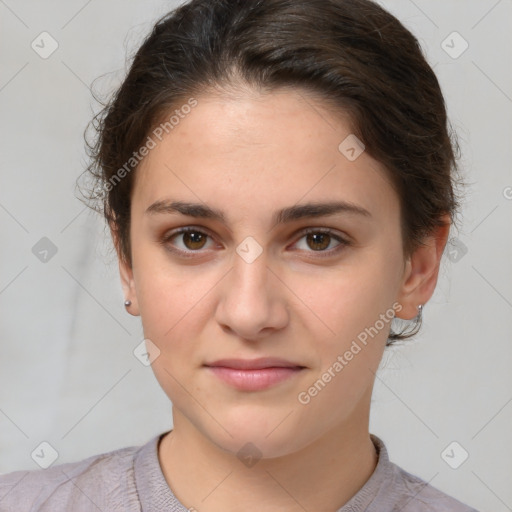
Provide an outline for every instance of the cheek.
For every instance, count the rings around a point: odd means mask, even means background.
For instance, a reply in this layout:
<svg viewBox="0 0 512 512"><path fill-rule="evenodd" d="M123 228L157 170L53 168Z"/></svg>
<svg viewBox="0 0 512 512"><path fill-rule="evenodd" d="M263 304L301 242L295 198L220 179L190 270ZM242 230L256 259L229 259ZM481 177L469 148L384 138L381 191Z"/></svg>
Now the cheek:
<svg viewBox="0 0 512 512"><path fill-rule="evenodd" d="M369 257L361 258L358 264L345 268L341 268L318 280L303 279L301 283L296 283L294 290L312 310L320 320L317 324L324 325L322 339L328 339L329 335L333 340L341 338L346 341L355 337L366 328L372 326L379 319L381 314L392 314L388 310L392 307L397 293L399 281L398 261L391 256L389 258L383 257ZM315 331L320 332L318 326Z"/></svg>
<svg viewBox="0 0 512 512"><path fill-rule="evenodd" d="M335 384L328 386L333 390L341 385L344 394L356 393L374 378L373 372L377 371L397 306L396 299L400 273L400 254L379 253L358 259L358 264L348 269L339 270L314 288L314 292L310 293L306 302L318 316L321 322L315 319L309 324L315 341L315 350L319 358L319 375L328 370L336 375ZM330 393L325 393L326 400ZM324 377L330 379L330 374ZM338 360L341 355L342 362Z"/></svg>
<svg viewBox="0 0 512 512"><path fill-rule="evenodd" d="M189 270L185 273L176 267L171 273L170 268L160 269L154 266L149 265L138 276L140 283L137 292L141 317L145 335L156 340L166 348L166 346L187 338L192 338L199 333L205 314L204 307L207 303L207 295L217 281L203 272Z"/></svg>
<svg viewBox="0 0 512 512"><path fill-rule="evenodd" d="M141 244L133 251L134 275L138 305L145 336L153 341L162 349L163 340L173 334L180 326L187 313L198 300L197 291L178 267L172 269L162 253L162 249L153 247L149 244Z"/></svg>
<svg viewBox="0 0 512 512"><path fill-rule="evenodd" d="M141 265L137 277L139 284L137 292L144 337L150 339L159 349L159 355L151 365L156 379L173 404L179 408L186 407L190 400L190 392L194 395L197 391L195 384L190 380L191 370L201 364L198 343L203 335L205 326L213 314L208 299L208 293L219 279L191 267L186 271L175 266L154 264L155 258L153 264Z"/></svg>
<svg viewBox="0 0 512 512"><path fill-rule="evenodd" d="M370 273L325 281L324 293L310 298L329 330L324 327L317 327L311 333L318 364L307 381L300 389L296 399L304 415L303 419L313 431L320 418L323 427L332 426L349 418L356 407L365 402L364 397L370 398L374 379L380 363L391 324L395 311L393 307L392 282L376 281L377 274Z"/></svg>

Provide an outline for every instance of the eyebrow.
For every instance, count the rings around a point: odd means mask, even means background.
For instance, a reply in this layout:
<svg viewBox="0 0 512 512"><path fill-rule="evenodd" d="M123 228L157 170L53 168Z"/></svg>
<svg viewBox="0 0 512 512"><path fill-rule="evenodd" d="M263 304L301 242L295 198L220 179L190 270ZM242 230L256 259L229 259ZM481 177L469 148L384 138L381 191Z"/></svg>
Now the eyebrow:
<svg viewBox="0 0 512 512"><path fill-rule="evenodd" d="M340 213L356 214L366 217L371 217L371 213L362 207L346 201L335 201L331 202L315 202L287 207L275 212L273 216L273 225L287 223L305 218L311 218L327 216L331 216ZM222 211L200 203L166 200L158 200L149 206L146 210L145 214L173 214L178 213L187 216L215 220L226 224L226 216Z"/></svg>

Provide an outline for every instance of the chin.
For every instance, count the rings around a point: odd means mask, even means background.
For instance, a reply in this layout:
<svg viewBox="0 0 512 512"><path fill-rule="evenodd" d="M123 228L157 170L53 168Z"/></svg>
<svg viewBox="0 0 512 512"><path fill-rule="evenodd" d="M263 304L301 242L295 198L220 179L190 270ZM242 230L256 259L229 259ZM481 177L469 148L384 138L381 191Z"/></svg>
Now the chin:
<svg viewBox="0 0 512 512"><path fill-rule="evenodd" d="M297 435L301 430L300 425L283 420L290 411L263 417L260 411L256 410L252 413L243 408L237 413L232 414L229 418L216 417L216 421L209 422L201 428L203 434L213 443L225 451L238 456L241 460L246 455L261 458L274 458L288 455L301 449L307 442Z"/></svg>

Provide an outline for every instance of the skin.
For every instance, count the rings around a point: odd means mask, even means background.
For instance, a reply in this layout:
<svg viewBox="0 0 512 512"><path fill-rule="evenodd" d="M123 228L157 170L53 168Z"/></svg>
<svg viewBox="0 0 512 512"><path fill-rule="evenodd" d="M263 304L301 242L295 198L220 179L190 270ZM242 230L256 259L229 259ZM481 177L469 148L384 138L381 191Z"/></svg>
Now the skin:
<svg viewBox="0 0 512 512"><path fill-rule="evenodd" d="M382 165L364 152L352 163L337 148L352 131L348 118L334 113L305 91L284 88L265 95L246 87L236 91L212 92L197 98L199 104L152 150L137 169L131 209L132 267L119 255L120 275L126 298L132 301L129 313L141 316L144 334L161 352L151 365L156 377L173 405L174 428L159 444L158 455L164 476L181 503L198 511L334 511L344 505L369 480L378 459L368 433L371 392L389 331L389 322L308 404L299 403L298 394L310 388L363 331L398 303L401 308L396 317L413 319L419 304L426 304L434 291L449 224L432 234L415 253L405 258L402 247L399 200ZM263 391L240 391L223 382L202 365L226 357L250 359L264 356L281 357L307 367L291 378ZM318 218L306 218L276 226L272 221L273 212L295 204L341 200L368 210L369 216L346 211ZM200 203L224 211L226 222L168 213L145 213L153 202L166 199ZM322 252L302 231L307 228L329 228L349 242L346 246L329 236ZM251 264L244 260L235 249L249 236L255 239L263 251ZM183 226L193 226L208 236L195 244L180 233L164 242L166 235ZM237 452L250 441L262 457L250 468L237 457ZM170 247L189 252L191 259L171 252Z"/></svg>

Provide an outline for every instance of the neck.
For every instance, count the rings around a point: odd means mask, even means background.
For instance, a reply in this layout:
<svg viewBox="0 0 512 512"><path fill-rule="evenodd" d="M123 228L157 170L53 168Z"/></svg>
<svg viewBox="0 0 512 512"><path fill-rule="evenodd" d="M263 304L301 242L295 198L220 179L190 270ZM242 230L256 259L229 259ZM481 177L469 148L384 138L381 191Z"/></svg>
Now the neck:
<svg viewBox="0 0 512 512"><path fill-rule="evenodd" d="M339 509L357 493L370 477L376 466L378 458L368 430L368 418L362 423L339 426L297 452L274 458L261 459L251 467L244 466L235 454L226 451L213 443L191 424L184 415L174 409L174 429L163 437L159 446L159 460L166 480L179 501L192 510L203 512L233 512L242 509L246 512L259 512L263 510L270 512L303 512L307 510L331 512Z"/></svg>

